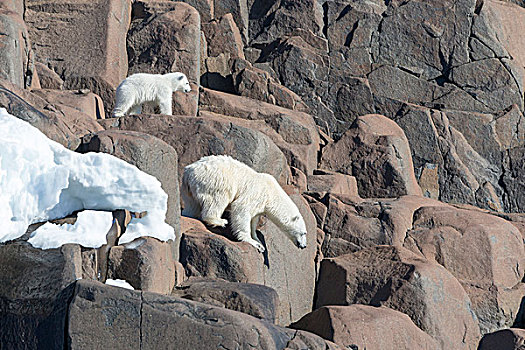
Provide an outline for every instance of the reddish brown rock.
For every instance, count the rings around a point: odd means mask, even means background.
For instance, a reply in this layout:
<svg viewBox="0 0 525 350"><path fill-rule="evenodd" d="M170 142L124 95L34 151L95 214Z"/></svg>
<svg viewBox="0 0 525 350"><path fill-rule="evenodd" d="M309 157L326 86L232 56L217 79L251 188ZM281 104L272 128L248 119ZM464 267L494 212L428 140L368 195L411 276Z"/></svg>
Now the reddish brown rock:
<svg viewBox="0 0 525 350"><path fill-rule="evenodd" d="M118 279L127 281L133 288L144 291L154 292L164 294L170 294L175 284L175 272L173 248L171 242L162 242L150 237L143 237L123 246L116 246L111 248L109 257L108 272L108 278L113 279Z"/></svg>
<svg viewBox="0 0 525 350"><path fill-rule="evenodd" d="M57 73L64 81L64 88L69 89L87 88L101 97L108 112L113 108L114 92L117 86L127 73L128 61L126 50L126 36L130 21L131 3L125 0L97 1L77 1L72 3L62 0L55 0L44 3L35 0L25 1L25 9L24 18L28 26L30 36L37 59Z"/></svg>
<svg viewBox="0 0 525 350"><path fill-rule="evenodd" d="M354 348L372 350L422 349L433 350L438 348L437 342L415 325L408 316L400 312L384 307L375 307L356 304L347 306L324 306L310 313L291 325L292 328L304 330L317 334L323 338L334 342L344 348Z"/></svg>
<svg viewBox="0 0 525 350"><path fill-rule="evenodd" d="M522 236L517 228L503 219L477 211L444 207L422 207L415 212L413 218L413 228L407 232L404 246L417 253L421 253L429 260L439 263L458 279L472 301L472 308L478 319L482 334L488 333L503 327L511 326L515 320L525 290L525 286L521 283L525 266L525 254Z"/></svg>
<svg viewBox="0 0 525 350"><path fill-rule="evenodd" d="M205 278L191 278L183 284L175 288L171 294L173 296L221 307L245 313L272 323L275 323L275 315L279 305L279 298L277 292L273 289L262 285L250 283L239 283L231 282L219 279Z"/></svg>
<svg viewBox="0 0 525 350"><path fill-rule="evenodd" d="M231 13L228 13L218 19L202 25L202 29L205 34L207 45L207 53L208 57L215 57L225 53L229 55L229 58L240 58L244 59L243 45L241 35L237 26L234 21Z"/></svg>
<svg viewBox="0 0 525 350"><path fill-rule="evenodd" d="M80 112L89 116L93 119L104 119L105 117L104 105L100 97L88 90L67 90L61 91L46 89L33 89L32 92L36 95L41 97L52 104L58 104L67 106L77 110Z"/></svg>
<svg viewBox="0 0 525 350"><path fill-rule="evenodd" d="M403 248L388 246L380 246L364 249L358 252L322 261L318 280L316 306L362 304L376 306L385 306L404 313L410 317L415 325L434 338L442 349L475 349L479 338L479 326L472 312L469 298L457 280L440 265L429 261Z"/></svg>
<svg viewBox="0 0 525 350"><path fill-rule="evenodd" d="M237 96L207 89L202 89L199 107L201 111L208 111L238 118L250 120L263 120L268 126L262 132L271 138L284 153L290 165L299 169L308 175L317 167L317 154L319 147L319 135L312 117L308 114L279 107L244 97Z"/></svg>
<svg viewBox="0 0 525 350"><path fill-rule="evenodd" d="M48 89L63 90L64 82L57 73L45 65L39 62L35 62L35 67L37 71L41 89Z"/></svg>
<svg viewBox="0 0 525 350"><path fill-rule="evenodd" d="M240 32L243 42L243 43L247 43L249 39L248 35L249 17L248 1L244 0L223 0L219 1L214 1L214 18L218 19L229 13L231 13L236 24Z"/></svg>
<svg viewBox="0 0 525 350"><path fill-rule="evenodd" d="M266 252L261 254L252 246L244 242L237 242L231 238L228 227L224 230L212 230L227 237L209 232L201 222L183 217L182 222L181 261L189 276L198 276L220 278L233 282L245 282L263 284L276 290L279 295L279 307L276 313L276 323L286 325L298 319L312 309L316 271L315 266L315 258L317 246L315 220L304 200L299 195L295 194L290 196L297 205L304 218L307 225L307 249L299 250L270 220L266 219L257 228L263 234L258 236L266 247Z"/></svg>
<svg viewBox="0 0 525 350"><path fill-rule="evenodd" d="M2 33L0 40L0 47L3 47L0 51L0 78L8 80L20 88L38 87L38 78L34 60L35 56L31 46L27 28L23 18L24 14L24 1L0 1L0 33Z"/></svg>
<svg viewBox="0 0 525 350"><path fill-rule="evenodd" d="M349 196L358 197L357 183L355 177L344 174L319 170L315 170L313 175L309 175L307 179L308 187L308 191L317 192L325 192Z"/></svg>
<svg viewBox="0 0 525 350"><path fill-rule="evenodd" d="M129 56L129 66L128 75L139 72L161 74L172 72L181 72L187 75L189 82L198 84L200 76L200 17L198 12L190 5L180 2L140 1L136 3L143 6L143 11L134 18L127 36L127 44Z"/></svg>
<svg viewBox="0 0 525 350"><path fill-rule="evenodd" d="M100 124L109 129L114 129L138 131L155 136L166 142L176 150L179 158L179 181L182 174L183 168L204 156L226 154L231 156L247 164L257 171L270 173L282 184L286 183L289 177L289 168L282 153L269 138L258 132L239 125L235 122L235 118L216 118L212 117L200 118L180 116L145 115L138 115L125 117L101 120Z"/></svg>
<svg viewBox="0 0 525 350"><path fill-rule="evenodd" d="M402 195L422 195L421 190L415 178L409 144L403 131L396 123L385 117L378 115L367 115L358 118L352 126L339 141L324 148L321 160L321 167L326 169L343 173L354 176L357 180L360 195L365 198L373 198L396 197Z"/></svg>
<svg viewBox="0 0 525 350"><path fill-rule="evenodd" d="M482 338L479 345L478 350L521 350L525 348L525 330L521 329L511 328L497 331L493 333L487 334Z"/></svg>
<svg viewBox="0 0 525 350"><path fill-rule="evenodd" d="M76 149L80 143L80 137L88 133L99 131L103 128L94 120L87 115L82 113L75 109L64 105L51 103L27 90L19 89L15 86L5 81L0 80L0 107L4 107L10 113L21 119L26 121L41 131L49 138L72 150Z"/></svg>
<svg viewBox="0 0 525 350"><path fill-rule="evenodd" d="M173 347L183 350L193 350L197 346L202 349L231 348L243 348L255 347L262 350L283 349L340 349L336 345L308 332L292 330L276 326L270 323L242 313L193 301L152 293L126 290L121 288L103 285L99 283L80 280L75 285L70 297L69 312L65 321L67 331L65 339L67 344L58 344L62 347L77 348L81 347L94 348L109 347L113 349L134 349L139 343L144 349L167 348Z"/></svg>

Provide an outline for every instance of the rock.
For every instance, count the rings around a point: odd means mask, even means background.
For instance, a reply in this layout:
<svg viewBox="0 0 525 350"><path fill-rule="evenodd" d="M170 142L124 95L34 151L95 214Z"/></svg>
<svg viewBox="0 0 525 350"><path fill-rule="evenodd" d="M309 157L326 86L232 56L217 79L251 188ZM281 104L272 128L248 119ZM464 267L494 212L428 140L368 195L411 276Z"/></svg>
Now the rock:
<svg viewBox="0 0 525 350"><path fill-rule="evenodd" d="M15 86L5 81L0 81L0 107L6 108L9 113L29 123L40 130L49 138L59 143L72 150L76 149L80 143L80 137L88 133L101 130L102 128L95 120L73 108L64 105L51 103L44 99L26 90L19 89Z"/></svg>
<svg viewBox="0 0 525 350"><path fill-rule="evenodd" d="M200 17L198 11L189 5L181 2L162 2L158 5L156 1L138 1L136 6L142 6L142 11L136 13L127 36L127 43L129 58L129 68L128 75L139 72L161 74L172 72L181 72L186 74L190 83L198 84L200 76Z"/></svg>
<svg viewBox="0 0 525 350"><path fill-rule="evenodd" d="M307 112L307 107L302 101L300 97L289 89L277 82L268 72L251 65L248 61L238 59L233 63L232 72L232 76L235 92L239 95L277 105L285 108Z"/></svg>
<svg viewBox="0 0 525 350"><path fill-rule="evenodd" d="M423 207L414 212L412 229L407 232L404 246L417 253L423 254L427 259L439 263L457 278L469 296L472 303L472 310L476 314L482 335L504 327L512 326L520 306L525 286L521 281L523 276L525 254L522 236L516 227L503 219L487 214L472 210L458 209L450 207Z"/></svg>
<svg viewBox="0 0 525 350"><path fill-rule="evenodd" d="M421 195L421 190L418 185L414 175L411 155L407 139L402 129L392 121L380 115L367 115L358 118L353 125L338 142L327 146L323 149L320 166L326 169L354 176L357 180L360 196L365 198L376 197L394 197L402 195Z"/></svg>
<svg viewBox="0 0 525 350"><path fill-rule="evenodd" d="M146 291L164 294L170 294L175 284L175 275L176 277L174 262L178 255L178 249L174 251L173 242L162 242L150 237L143 237L123 246L119 245L111 248L109 256L108 273L108 278L125 280L136 289Z"/></svg>
<svg viewBox="0 0 525 350"><path fill-rule="evenodd" d="M46 89L63 90L64 82L56 72L49 68L45 65L39 62L35 62L35 66L38 76L41 88Z"/></svg>
<svg viewBox="0 0 525 350"><path fill-rule="evenodd" d="M199 97L199 88L197 84L190 83L191 87L191 91L187 93L180 91L175 91L173 94L172 106L173 112L172 110L173 115L197 116L198 111Z"/></svg>
<svg viewBox="0 0 525 350"><path fill-rule="evenodd" d="M309 31L314 35L322 35L323 23L323 10L320 3L314 0L302 0L298 1L286 0L276 3L258 3L254 0L250 14L250 38L253 43L257 44L270 43L280 38L291 35L296 32L298 28Z"/></svg>
<svg viewBox="0 0 525 350"><path fill-rule="evenodd" d="M214 0L185 0L181 1L184 2L190 5L196 9L199 13L200 14L201 22L208 22L214 18Z"/></svg>
<svg viewBox="0 0 525 350"><path fill-rule="evenodd" d="M179 158L179 180L181 179L183 168L204 156L211 155L227 154L247 164L257 171L271 173L281 184L286 183L289 176L289 169L283 154L268 137L260 133L238 125L233 118L216 118L212 117L200 118L180 116L138 115L125 117L102 120L99 123L108 129L117 129L143 132L157 137L166 142L176 150Z"/></svg>
<svg viewBox="0 0 525 350"><path fill-rule="evenodd" d="M243 42L243 43L247 43L249 39L248 34L248 28L249 12L247 2L247 0L224 0L220 1L214 1L214 18L218 19L229 13L231 13L236 24L240 32Z"/></svg>
<svg viewBox="0 0 525 350"><path fill-rule="evenodd" d="M340 349L336 345L310 333L283 328L242 313L193 301L151 293L127 290L116 287L106 286L99 283L80 280L76 283L74 293L69 308L66 337L69 349L81 347L96 348L107 346L116 349L133 349L139 344L145 349L163 348L194 349L197 342L201 348L242 348L255 347L259 349L307 348L318 349ZM301 347L292 347L299 342L303 343Z"/></svg>
<svg viewBox="0 0 525 350"><path fill-rule="evenodd" d="M35 56L24 20L24 1L2 1L0 4L0 31L3 35L0 39L0 47L2 47L0 54L0 78L5 79L20 88L38 87L38 77L34 62Z"/></svg>
<svg viewBox="0 0 525 350"><path fill-rule="evenodd" d="M240 58L244 59L243 44L241 35L231 13L227 13L219 19L211 21L202 25L202 29L205 35L207 46L207 53L208 57L216 57L223 53L227 54L230 58Z"/></svg>
<svg viewBox="0 0 525 350"><path fill-rule="evenodd" d="M198 276L214 278L220 278L233 282L238 282L262 284L276 290L279 295L279 308L276 315L276 324L285 325L297 320L311 310L314 292L315 278L316 233L315 220L304 200L296 194L290 196L297 205L307 225L307 248L299 251L288 238L269 220L265 220L264 224L259 226L259 237L267 249L264 254L260 254L248 243L234 241L223 236L211 233L205 229L204 225L198 221L182 217L182 224L183 236L181 242L181 261L185 268L188 276ZM231 237L229 229L217 231L213 231ZM185 228L185 222L192 224Z"/></svg>
<svg viewBox="0 0 525 350"><path fill-rule="evenodd" d="M95 120L100 119L104 119L105 117L104 105L100 97L88 90L78 90L74 91L68 90L60 91L48 89L33 89L32 92L36 95L41 97L50 103L68 106L79 111L80 112L89 116Z"/></svg>
<svg viewBox="0 0 525 350"><path fill-rule="evenodd" d="M324 306L310 313L291 325L292 328L308 331L334 342L344 348L352 348L372 350L403 349L425 349L432 350L438 348L436 341L413 324L408 316L400 312L384 307L375 307L356 304L347 306Z"/></svg>
<svg viewBox="0 0 525 350"><path fill-rule="evenodd" d="M195 301L229 309L245 313L263 320L273 323L275 322L275 315L279 305L279 298L277 292L273 289L262 285L247 283L241 283L229 282L221 279L201 278L192 278L183 284L175 288L171 294L172 296Z"/></svg>
<svg viewBox="0 0 525 350"><path fill-rule="evenodd" d="M256 128L271 138L287 157L288 163L307 174L311 174L317 166L317 154L319 147L319 136L312 117L306 113L290 110L247 98L224 93L203 88L200 98L200 111L208 111L243 119L252 120L261 120L268 124L266 128Z"/></svg>
<svg viewBox="0 0 525 350"><path fill-rule="evenodd" d="M128 67L128 60L126 50L126 35L130 22L131 2L122 0L100 1L78 1L72 4L62 0L54 0L43 4L37 0L26 1L24 17L37 59L54 71L63 79L65 89L87 88L102 98L108 114L113 108L114 92L117 86L126 75Z"/></svg>
<svg viewBox="0 0 525 350"><path fill-rule="evenodd" d="M441 266L431 262L403 248L388 246L379 246L330 259L324 259L321 263L317 288L316 308L328 305L343 305L360 304L388 307L406 314L411 318L415 325L435 339L441 349L475 349L479 338L479 330L477 321L472 313L469 298L457 280Z"/></svg>
<svg viewBox="0 0 525 350"><path fill-rule="evenodd" d="M487 334L482 338L479 345L478 350L492 350L496 349L507 350L518 350L522 349L525 342L525 331L522 329L511 328L497 331L493 333Z"/></svg>
<svg viewBox="0 0 525 350"><path fill-rule="evenodd" d="M308 175L307 181L308 191L315 192L325 192L350 196L358 197L357 183L355 177L344 174L333 172L318 170L313 172L313 175Z"/></svg>
<svg viewBox="0 0 525 350"><path fill-rule="evenodd" d="M0 262L3 270L0 276L0 324L2 328L0 335L0 344L4 347L12 349L31 348L63 348L65 326L63 320L67 312L67 305L68 295L64 290L71 284L82 277L82 268L81 249L79 245L68 244L56 249L41 250L33 247L28 242L17 242L0 245Z"/></svg>
<svg viewBox="0 0 525 350"><path fill-rule="evenodd" d="M168 195L168 207L166 215L166 222L174 228L177 241L173 243L174 255L175 260L178 260L178 250L180 239L180 201L178 175L178 159L177 152L169 145L163 141L151 135L139 132L122 130L106 130L94 134L90 134L82 138L82 143L79 147L78 151L82 153L93 152L101 152L110 154L124 160L129 163L134 165L141 170L156 177L161 183L163 189Z"/></svg>
<svg viewBox="0 0 525 350"><path fill-rule="evenodd" d="M521 211L525 206L525 179L523 174L525 174L525 146L521 146L515 147L509 150L505 156L504 163L506 170L502 177L503 183L508 192L504 199L507 208L514 211Z"/></svg>

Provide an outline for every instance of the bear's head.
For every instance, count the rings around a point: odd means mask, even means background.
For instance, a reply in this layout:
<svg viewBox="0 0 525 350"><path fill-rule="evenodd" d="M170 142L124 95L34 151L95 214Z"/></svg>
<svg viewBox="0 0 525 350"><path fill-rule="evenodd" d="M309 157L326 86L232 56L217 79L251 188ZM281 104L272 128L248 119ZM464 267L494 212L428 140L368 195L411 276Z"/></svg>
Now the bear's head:
<svg viewBox="0 0 525 350"><path fill-rule="evenodd" d="M286 224L284 230L287 234L287 235L292 241L296 246L302 249L306 248L307 241L306 238L307 234L306 225L304 220L302 216L299 214L292 217L290 222Z"/></svg>
<svg viewBox="0 0 525 350"><path fill-rule="evenodd" d="M191 87L189 82L188 79L185 74L178 72L176 73L170 73L168 74L172 84L172 90L175 91L181 91L186 92L186 93L191 91Z"/></svg>

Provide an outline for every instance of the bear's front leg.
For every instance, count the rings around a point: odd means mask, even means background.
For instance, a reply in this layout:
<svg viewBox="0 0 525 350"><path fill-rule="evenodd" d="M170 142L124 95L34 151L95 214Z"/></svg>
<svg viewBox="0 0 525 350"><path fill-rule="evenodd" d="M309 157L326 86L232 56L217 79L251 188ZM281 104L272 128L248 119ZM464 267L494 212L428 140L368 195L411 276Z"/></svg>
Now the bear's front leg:
<svg viewBox="0 0 525 350"><path fill-rule="evenodd" d="M239 241L246 242L254 246L259 252L263 253L265 250L265 248L261 242L257 239L251 238L256 234L254 230L253 221L251 215L242 208L242 205L236 205L233 202L230 207L230 218L232 230L234 235ZM256 227L257 221L255 221L255 229Z"/></svg>
<svg viewBox="0 0 525 350"><path fill-rule="evenodd" d="M172 93L170 90L169 93L163 93L161 97L159 98L158 103L160 109L160 113L166 115L172 115Z"/></svg>

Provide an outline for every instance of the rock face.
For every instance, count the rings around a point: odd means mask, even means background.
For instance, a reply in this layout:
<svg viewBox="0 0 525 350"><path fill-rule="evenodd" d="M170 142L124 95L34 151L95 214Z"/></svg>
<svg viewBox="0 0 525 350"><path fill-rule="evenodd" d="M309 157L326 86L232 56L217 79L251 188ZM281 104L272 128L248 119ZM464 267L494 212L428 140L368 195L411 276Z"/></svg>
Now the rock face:
<svg viewBox="0 0 525 350"><path fill-rule="evenodd" d="M183 225L183 235L181 243L181 262L185 266L187 275L220 278L233 282L245 282L263 284L276 290L279 295L279 302L280 306L277 312L277 324L285 325L297 320L311 309L313 299L316 274L314 259L316 252L316 238L315 219L304 200L297 195L290 196L298 207L307 225L307 248L299 251L292 243L271 221L267 220L258 230L263 234L259 236L266 248L266 253L260 254L248 243L234 241L225 237L207 231L202 223L189 218L183 218L183 223L187 222L188 226ZM228 229L223 234L228 235Z"/></svg>
<svg viewBox="0 0 525 350"><path fill-rule="evenodd" d="M81 88L88 88L102 98L106 108L106 112L110 112L113 106L114 91L121 80L126 76L128 65L126 49L126 34L130 23L131 3L123 0L99 1L78 1L71 3L61 0L54 0L44 4L38 1L26 1L24 17L29 29L29 34L37 60L55 71L64 80L64 87L68 89ZM63 18L69 19L64 22Z"/></svg>
<svg viewBox="0 0 525 350"><path fill-rule="evenodd" d="M277 292L273 289L262 285L247 283L235 283L219 279L201 278L192 278L183 284L175 288L171 294L173 296L226 308L232 310L242 312L272 323L275 323L275 315L279 305L279 298Z"/></svg>
<svg viewBox="0 0 525 350"><path fill-rule="evenodd" d="M179 179L181 179L183 168L204 156L211 155L227 154L247 164L257 171L271 173L280 183L285 183L289 175L289 171L283 154L268 137L258 132L236 125L234 119L199 118L178 116L139 115L105 120L100 122L104 127L125 130L138 131L154 135L167 143L176 150L179 158Z"/></svg>
<svg viewBox="0 0 525 350"><path fill-rule="evenodd" d="M512 326L521 303L525 286L521 283L524 265L523 239L519 231L511 224L502 219L479 212L446 207L422 207L414 213L413 229L408 231L404 245L415 252L423 254L427 259L438 262L457 278L469 296L472 303L472 309L479 321L481 333L488 333L504 327Z"/></svg>
<svg viewBox="0 0 525 350"><path fill-rule="evenodd" d="M421 190L414 175L409 145L403 131L394 122L383 116L377 115L366 115L357 118L353 125L338 142L329 145L324 148L321 160L321 167L326 169L351 175L356 177L360 196L365 198L376 197L395 197L403 195L421 195Z"/></svg>
<svg viewBox="0 0 525 350"><path fill-rule="evenodd" d="M0 53L0 78L5 79L21 88L38 87L38 78L37 71L35 67L35 58L34 51L32 50L27 28L23 18L24 14L24 5L23 1L14 1L0 1L0 31L2 35L0 42L2 49Z"/></svg>
<svg viewBox="0 0 525 350"><path fill-rule="evenodd" d="M376 350L395 349L434 349L438 348L436 341L417 327L414 324L406 314L384 307L376 307L355 304L348 306L324 306L305 316L300 320L292 324L293 328L309 331L334 342L344 348L352 348Z"/></svg>
<svg viewBox="0 0 525 350"><path fill-rule="evenodd" d="M316 306L362 304L376 306L385 306L404 313L410 317L416 326L434 338L442 349L475 349L479 338L478 322L472 314L469 298L457 280L440 265L428 261L402 248L387 246L380 246L364 249L358 252L322 261L318 280ZM456 331L462 328L462 332Z"/></svg>
<svg viewBox="0 0 525 350"><path fill-rule="evenodd" d="M310 333L286 329L241 313L188 300L163 296L152 293L124 290L120 288L104 286L96 282L77 281L67 320L67 346L71 348L85 347L96 348L107 346L116 349L130 349L139 344L145 349L165 348L174 347L178 349L194 349L197 342L201 348L242 348L255 347L259 349L272 349L297 348L297 344L303 344L298 348L339 349L336 345ZM98 329L99 337L90 336Z"/></svg>

